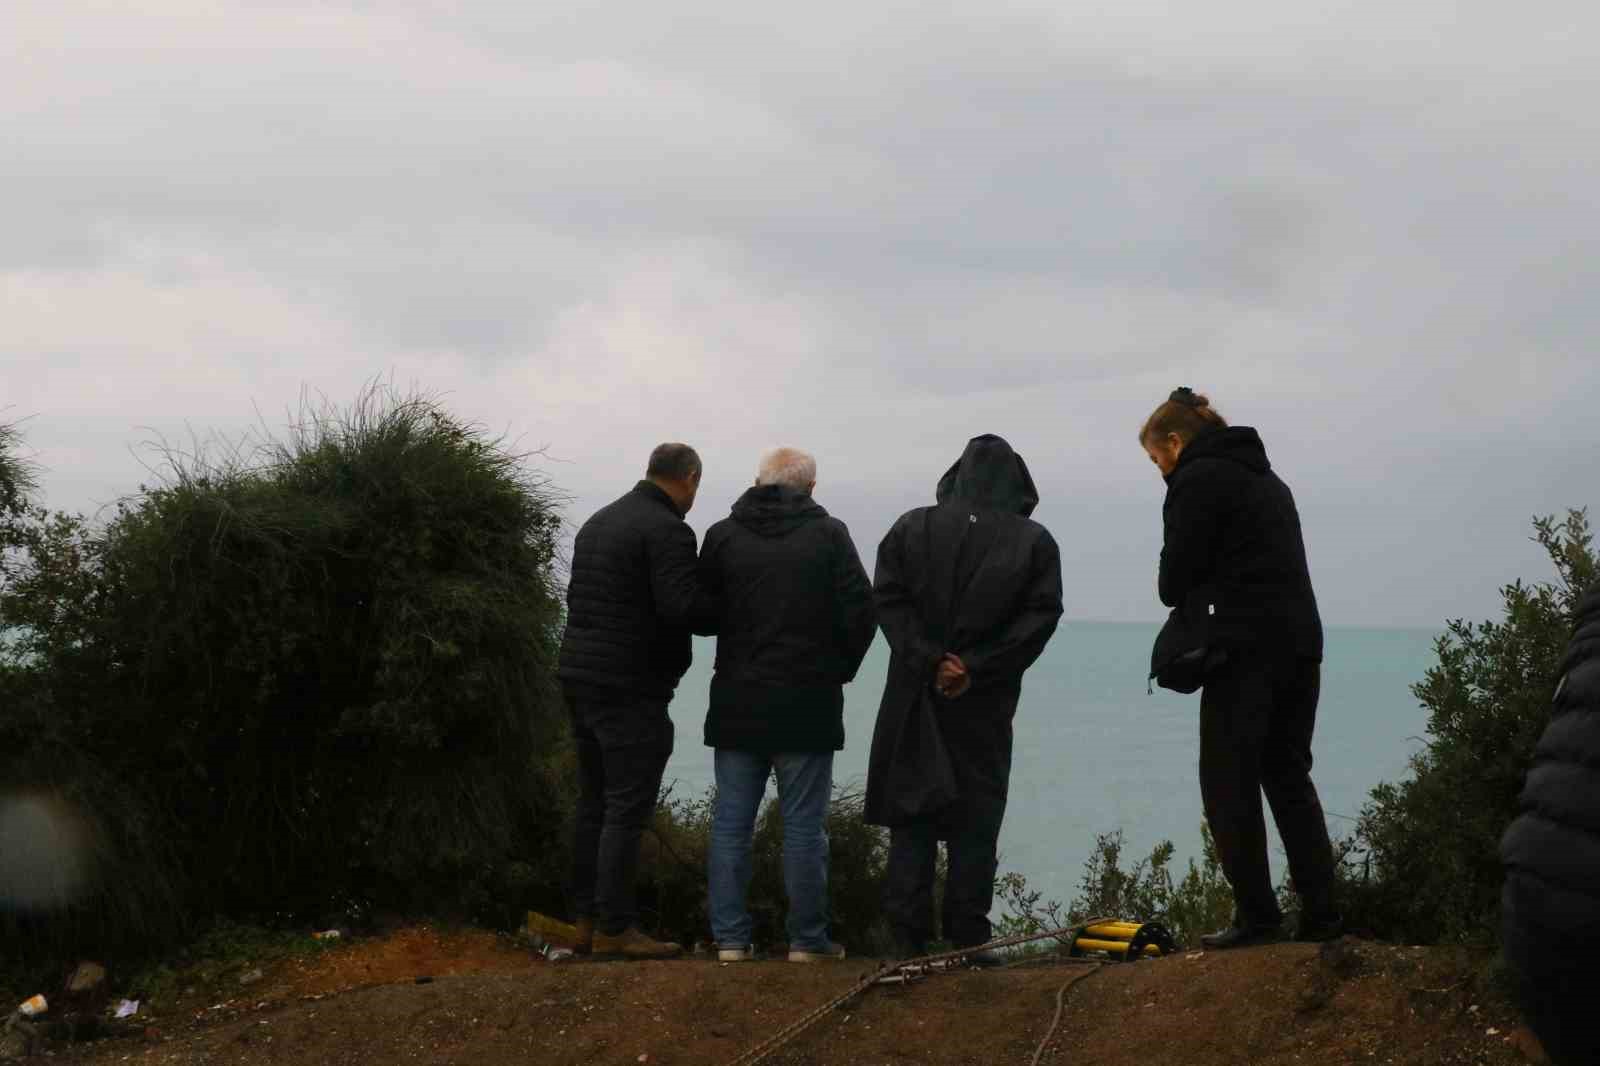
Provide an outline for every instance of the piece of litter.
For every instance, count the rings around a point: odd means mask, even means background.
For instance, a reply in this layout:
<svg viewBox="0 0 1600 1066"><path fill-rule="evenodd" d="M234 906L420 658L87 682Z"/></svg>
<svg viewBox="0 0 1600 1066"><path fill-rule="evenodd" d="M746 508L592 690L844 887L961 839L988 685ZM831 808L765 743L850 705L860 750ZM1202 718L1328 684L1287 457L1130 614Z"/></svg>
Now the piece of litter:
<svg viewBox="0 0 1600 1066"><path fill-rule="evenodd" d="M1186 960L1196 960L1202 958L1206 952L1200 951L1187 954L1186 956Z"/></svg>
<svg viewBox="0 0 1600 1066"><path fill-rule="evenodd" d="M643 1054L639 1055L637 1061L640 1063L648 1063L649 1059L648 1052Z"/></svg>
<svg viewBox="0 0 1600 1066"><path fill-rule="evenodd" d="M341 939L342 934L340 929L331 929L323 931L315 932L311 934L313 939L321 941Z"/></svg>
<svg viewBox="0 0 1600 1066"><path fill-rule="evenodd" d="M120 1019L130 1017L138 1013L140 1002L135 1000L130 1000L124 999L117 1005L114 1015L115 1018Z"/></svg>
<svg viewBox="0 0 1600 1066"><path fill-rule="evenodd" d="M26 1000L19 1006L18 1011L25 1017L31 1018L47 1013L49 1007L45 996L40 994L33 996Z"/></svg>
<svg viewBox="0 0 1600 1066"><path fill-rule="evenodd" d="M1491 1036L1498 1035L1500 1031L1496 1027L1491 1027L1486 1030L1486 1036Z"/></svg>

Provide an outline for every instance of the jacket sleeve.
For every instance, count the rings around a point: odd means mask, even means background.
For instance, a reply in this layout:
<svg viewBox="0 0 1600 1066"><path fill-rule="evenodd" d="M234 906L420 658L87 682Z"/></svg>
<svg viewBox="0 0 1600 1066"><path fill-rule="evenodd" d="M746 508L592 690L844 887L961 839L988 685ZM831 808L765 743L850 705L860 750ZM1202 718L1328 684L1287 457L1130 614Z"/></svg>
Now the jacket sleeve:
<svg viewBox="0 0 1600 1066"><path fill-rule="evenodd" d="M986 635L974 645L957 652L977 686L987 680L1013 680L1020 677L1038 658L1055 631L1063 611L1061 561L1058 547L1047 531L1041 531L1030 552L1030 577L1018 608L1007 623Z"/></svg>
<svg viewBox="0 0 1600 1066"><path fill-rule="evenodd" d="M715 610L711 618L701 620L710 623L694 631L702 635L714 635L720 631L721 618L725 585L721 568L720 550L726 538L719 536L717 526L713 526L708 532L701 546L697 569L701 591L714 603Z"/></svg>
<svg viewBox="0 0 1600 1066"><path fill-rule="evenodd" d="M903 516L884 538L879 547L874 578L874 599L878 622L894 654L911 672L925 683L931 684L944 651L932 645L923 634L923 625L908 580L904 550L906 520Z"/></svg>
<svg viewBox="0 0 1600 1066"><path fill-rule="evenodd" d="M845 683L853 680L876 632L877 618L872 587L847 528L841 522L834 531L835 542L833 558L836 629L848 668Z"/></svg>
<svg viewBox="0 0 1600 1066"><path fill-rule="evenodd" d="M710 635L716 628L717 603L702 583L696 557L696 544L693 530L685 523L675 522L660 534L648 539L647 546L652 594L657 617L668 624L691 629L695 633Z"/></svg>
<svg viewBox="0 0 1600 1066"><path fill-rule="evenodd" d="M1218 547L1225 506L1224 487L1203 476L1203 468L1196 466L1171 482L1164 506L1164 534L1158 580L1158 592L1162 603L1169 607L1181 607L1192 590L1206 582L1213 568Z"/></svg>

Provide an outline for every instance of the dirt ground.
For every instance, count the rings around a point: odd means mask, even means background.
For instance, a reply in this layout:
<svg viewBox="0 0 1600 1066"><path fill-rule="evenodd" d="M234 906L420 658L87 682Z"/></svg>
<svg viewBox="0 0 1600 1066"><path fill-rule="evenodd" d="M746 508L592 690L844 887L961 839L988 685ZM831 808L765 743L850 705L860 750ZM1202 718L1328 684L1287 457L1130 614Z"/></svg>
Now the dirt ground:
<svg viewBox="0 0 1600 1066"><path fill-rule="evenodd" d="M51 1050L57 1060L86 1063L257 1064L551 1064L716 1064L728 1061L878 969L876 960L802 966L779 961L727 964L693 958L667 962L547 962L509 938L420 927L343 945L316 957L279 962L258 981L225 997L194 988L146 1021L144 1034ZM1470 959L1435 949L1395 947L1348 939L1331 948L1286 944L1229 953L1195 953L1099 968L1068 990L1060 1024L1041 1061L1061 1066L1169 1063L1197 1066L1308 1063L1498 1064L1528 1062L1537 1055L1510 1009L1486 990ZM1030 1063L1055 1014L1058 990L1083 967L1048 961L1004 970L936 975L908 986L874 987L765 1061L792 1066Z"/></svg>

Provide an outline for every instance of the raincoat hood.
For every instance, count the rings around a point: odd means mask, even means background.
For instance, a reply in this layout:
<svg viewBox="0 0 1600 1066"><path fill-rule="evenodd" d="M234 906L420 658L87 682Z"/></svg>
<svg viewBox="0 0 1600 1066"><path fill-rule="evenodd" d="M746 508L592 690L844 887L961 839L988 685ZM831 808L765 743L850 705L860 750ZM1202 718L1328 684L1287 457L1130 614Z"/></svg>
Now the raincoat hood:
<svg viewBox="0 0 1600 1066"><path fill-rule="evenodd" d="M782 536L805 524L828 516L828 512L808 495L782 485L765 485L753 487L745 491L732 507L731 518L740 525L761 536L772 537Z"/></svg>
<svg viewBox="0 0 1600 1066"><path fill-rule="evenodd" d="M1038 493L1024 460L1003 438L991 433L970 439L962 456L940 479L935 493L938 504L961 499L979 508L1029 516L1038 504Z"/></svg>

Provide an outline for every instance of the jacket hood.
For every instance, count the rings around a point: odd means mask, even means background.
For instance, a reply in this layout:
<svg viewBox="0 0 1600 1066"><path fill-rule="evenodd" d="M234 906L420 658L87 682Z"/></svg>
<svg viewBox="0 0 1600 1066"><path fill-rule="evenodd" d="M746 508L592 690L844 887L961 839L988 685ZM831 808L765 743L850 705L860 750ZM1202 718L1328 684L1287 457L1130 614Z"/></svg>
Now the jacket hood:
<svg viewBox="0 0 1600 1066"><path fill-rule="evenodd" d="M1038 493L1024 460L998 435L986 434L970 439L961 458L940 478L936 492L937 503L962 500L980 508L1030 516L1038 502Z"/></svg>
<svg viewBox="0 0 1600 1066"><path fill-rule="evenodd" d="M807 523L827 517L829 513L808 495L782 485L767 485L748 488L735 503L730 511L732 519L756 534L769 537L782 536Z"/></svg>
<svg viewBox="0 0 1600 1066"><path fill-rule="evenodd" d="M1251 427L1235 426L1207 430L1196 437L1186 446L1180 456L1174 473L1192 460L1203 458L1214 458L1228 460L1244 466L1256 473L1264 474L1272 468L1257 430Z"/></svg>

